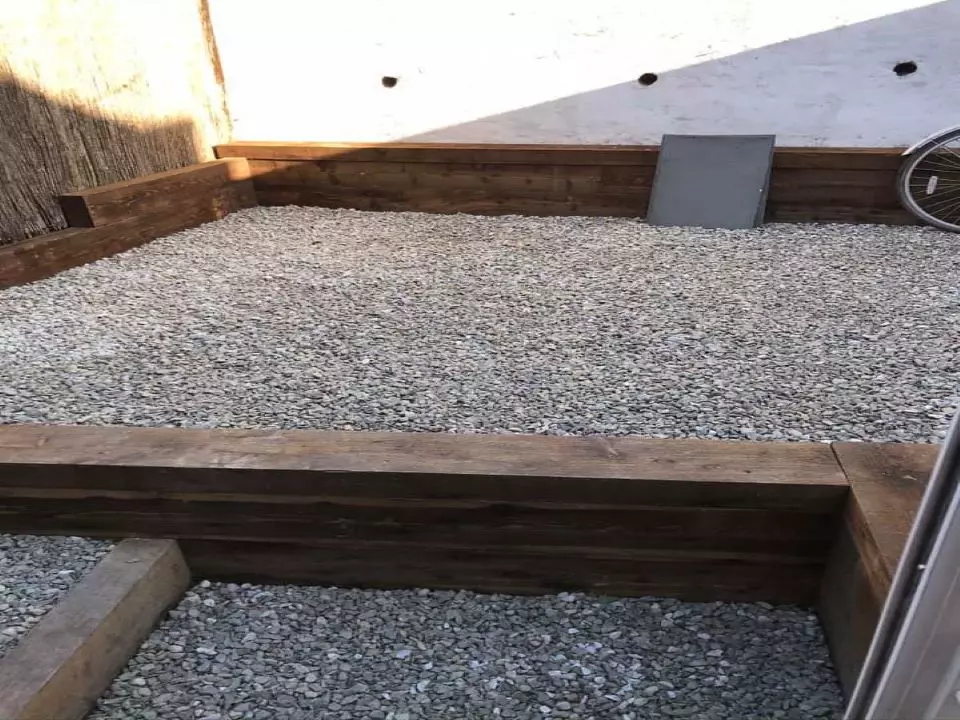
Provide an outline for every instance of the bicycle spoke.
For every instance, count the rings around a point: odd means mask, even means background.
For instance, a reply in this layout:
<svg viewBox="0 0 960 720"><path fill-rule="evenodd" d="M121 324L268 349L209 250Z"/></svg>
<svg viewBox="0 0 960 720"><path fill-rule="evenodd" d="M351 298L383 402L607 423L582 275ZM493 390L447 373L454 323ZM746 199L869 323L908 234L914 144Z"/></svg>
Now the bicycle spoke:
<svg viewBox="0 0 960 720"><path fill-rule="evenodd" d="M936 167L941 167L954 172L960 170L960 163L952 163L944 159L936 158L929 156L918 163L918 167L919 167L927 163Z"/></svg>
<svg viewBox="0 0 960 720"><path fill-rule="evenodd" d="M954 188L948 188L948 189L940 191L930 194L922 193L918 193L917 196L918 199L929 200L947 195L954 195L958 193L958 190Z"/></svg>
<svg viewBox="0 0 960 720"><path fill-rule="evenodd" d="M952 207L954 203L960 202L960 200L956 196L941 200L931 204L921 204L921 207L932 214L936 214L937 217L941 211L948 207Z"/></svg>

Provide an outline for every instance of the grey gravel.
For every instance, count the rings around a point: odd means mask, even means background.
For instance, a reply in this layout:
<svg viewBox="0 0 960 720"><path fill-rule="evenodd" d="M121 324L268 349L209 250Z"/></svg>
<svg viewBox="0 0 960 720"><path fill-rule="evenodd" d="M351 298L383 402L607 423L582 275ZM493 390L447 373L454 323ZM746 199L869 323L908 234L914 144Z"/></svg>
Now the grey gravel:
<svg viewBox="0 0 960 720"><path fill-rule="evenodd" d="M52 537L17 535L0 535L0 657L10 650L57 602L63 595L110 551L112 543L75 537Z"/></svg>
<svg viewBox="0 0 960 720"><path fill-rule="evenodd" d="M313 718L407 720L418 718L559 718L635 720L683 718L757 720L839 718L841 699L816 617L803 609L762 604L684 603L675 600L598 598L572 594L543 597L484 596L466 592L357 590L212 584L205 582L194 588L147 641L100 701L90 720L157 719Z"/></svg>
<svg viewBox="0 0 960 720"><path fill-rule="evenodd" d="M632 219L445 216L285 207L252 209L39 283L0 292L0 421L161 426L606 434L809 440L936 441L955 408L960 380L960 254L957 236L925 228L829 225L772 225L749 231L654 228Z"/></svg>

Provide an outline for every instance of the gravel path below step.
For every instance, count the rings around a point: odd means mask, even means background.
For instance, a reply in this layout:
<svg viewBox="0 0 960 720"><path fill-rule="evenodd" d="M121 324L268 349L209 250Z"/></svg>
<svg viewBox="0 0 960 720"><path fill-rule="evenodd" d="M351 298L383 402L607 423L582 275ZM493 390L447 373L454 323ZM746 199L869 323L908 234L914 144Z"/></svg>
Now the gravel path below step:
<svg viewBox="0 0 960 720"><path fill-rule="evenodd" d="M954 235L914 227L779 225L737 232L650 227L632 219L445 216L258 207L37 284L0 292L0 422L581 434L597 433L766 439L932 441L944 427L960 387L960 240Z"/></svg>
<svg viewBox="0 0 960 720"><path fill-rule="evenodd" d="M12 648L68 590L98 563L111 549L112 543L73 537L53 537L0 535L0 657Z"/></svg>
<svg viewBox="0 0 960 720"><path fill-rule="evenodd" d="M802 609L749 604L693 604L669 600L593 598L570 594L533 598L430 591L380 591L203 584L195 588L150 637L103 698L90 720L162 719L205 720L296 718L378 720L523 718L527 719L628 720L685 718L755 720L839 718L841 700L816 618Z"/></svg>

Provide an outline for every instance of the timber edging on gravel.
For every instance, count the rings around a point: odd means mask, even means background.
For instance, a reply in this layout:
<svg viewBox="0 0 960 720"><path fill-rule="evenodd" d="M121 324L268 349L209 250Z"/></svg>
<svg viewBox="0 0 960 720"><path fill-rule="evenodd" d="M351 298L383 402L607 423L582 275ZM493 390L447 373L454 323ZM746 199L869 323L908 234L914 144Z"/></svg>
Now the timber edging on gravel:
<svg viewBox="0 0 960 720"><path fill-rule="evenodd" d="M659 151L658 146L453 144L439 143L386 143L382 144L258 142L231 142L215 147L216 156L247 158L260 205L294 205L365 210L487 214L619 216L645 217ZM804 222L916 224L913 218L901 207L896 194L896 176L901 159L901 148L825 148L777 147L774 152L766 221Z"/></svg>
<svg viewBox="0 0 960 720"><path fill-rule="evenodd" d="M179 539L189 562L207 578L385 587L422 586L527 593L572 589L623 595L662 594L683 598L813 602L849 487L828 445L626 438L287 431L251 431L22 425L0 427L0 531L114 537L147 536Z"/></svg>
<svg viewBox="0 0 960 720"><path fill-rule="evenodd" d="M248 431L13 425L0 427L0 531L120 537L151 535L177 538L195 576L225 580L380 587L426 587L524 594L576 590L615 595L661 595L689 599L813 603L819 587L818 607L838 672L848 693L855 681L938 447L922 444L732 442L622 438L297 431Z"/></svg>
<svg viewBox="0 0 960 720"><path fill-rule="evenodd" d="M189 571L176 542L167 540L125 540L116 547L53 608L0 662L0 716L5 720L79 720L84 717L168 609L179 600L189 585Z"/></svg>
<svg viewBox="0 0 960 720"><path fill-rule="evenodd" d="M819 605L821 618L840 681L846 693L851 693L868 649L915 515L939 451L938 445L885 443L833 443L833 450L852 488L822 582Z"/></svg>
<svg viewBox="0 0 960 720"><path fill-rule="evenodd" d="M61 204L70 228L0 247L0 289L27 283L134 248L151 240L222 218L231 213L257 204L246 161L238 158L207 162L61 196Z"/></svg>

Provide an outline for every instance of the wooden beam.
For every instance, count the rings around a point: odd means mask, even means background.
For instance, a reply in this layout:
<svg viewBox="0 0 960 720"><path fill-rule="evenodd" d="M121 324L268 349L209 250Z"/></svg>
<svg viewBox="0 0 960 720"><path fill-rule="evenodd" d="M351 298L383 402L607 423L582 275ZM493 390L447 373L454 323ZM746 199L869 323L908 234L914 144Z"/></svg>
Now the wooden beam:
<svg viewBox="0 0 960 720"><path fill-rule="evenodd" d="M574 586L617 594L654 591L690 598L813 600L848 488L828 445L613 438L292 431L284 432L41 426L0 426L0 531L120 537L136 534L180 539L187 557L212 578L248 577L267 582L346 583L387 587L423 585L523 592Z"/></svg>
<svg viewBox="0 0 960 720"><path fill-rule="evenodd" d="M835 443L833 447L842 468L850 483L852 492L845 511L843 525L830 559L821 589L820 612L839 677L846 692L852 691L872 638L896 568L939 450L939 446L922 444Z"/></svg>
<svg viewBox="0 0 960 720"><path fill-rule="evenodd" d="M222 218L230 213L256 204L247 161L241 158L233 158L226 160L217 160L126 181L61 195L61 205L71 227L99 227L136 217L167 216L181 219L179 224L186 228L200 220L204 222Z"/></svg>
<svg viewBox="0 0 960 720"><path fill-rule="evenodd" d="M911 528L928 480L940 449L938 445L916 444L901 444L835 443L834 450L851 486L855 503L850 521L855 532L864 562L871 575L871 583L880 598L885 598Z"/></svg>
<svg viewBox="0 0 960 720"><path fill-rule="evenodd" d="M63 271L128 250L160 237L222 218L233 211L257 205L246 160L220 160L63 196L63 206L68 218L76 227L0 247L0 289L39 280Z"/></svg>
<svg viewBox="0 0 960 720"><path fill-rule="evenodd" d="M163 235L172 233L182 229L174 218L160 218L146 224L138 217L97 228L72 228L0 247L0 289L36 281L56 274L62 271L104 258L131 249Z"/></svg>
<svg viewBox="0 0 960 720"><path fill-rule="evenodd" d="M55 606L47 613L31 631L0 660L0 718L7 720L81 720L135 652L165 611L180 598L189 585L189 571L176 543L168 540L125 540L114 549Z"/></svg>
<svg viewBox="0 0 960 720"><path fill-rule="evenodd" d="M502 163L580 165L640 165L655 166L659 150L657 146L514 144L400 143L372 144L368 143L266 142L233 142L215 146L214 151L218 158L235 157L278 160L348 160L352 162L427 163L447 162L462 163Z"/></svg>
<svg viewBox="0 0 960 720"><path fill-rule="evenodd" d="M490 214L625 216L645 216L659 150L657 146L549 145L489 145L405 143L369 144L238 142L216 147L219 157L248 157L259 201L262 205L301 205L368 210ZM775 148L767 215L769 221L804 222L880 222L900 224L916 222L900 205L896 192L896 177L901 160L899 148Z"/></svg>

